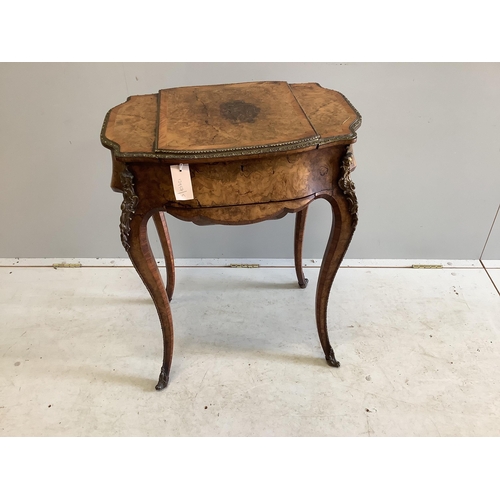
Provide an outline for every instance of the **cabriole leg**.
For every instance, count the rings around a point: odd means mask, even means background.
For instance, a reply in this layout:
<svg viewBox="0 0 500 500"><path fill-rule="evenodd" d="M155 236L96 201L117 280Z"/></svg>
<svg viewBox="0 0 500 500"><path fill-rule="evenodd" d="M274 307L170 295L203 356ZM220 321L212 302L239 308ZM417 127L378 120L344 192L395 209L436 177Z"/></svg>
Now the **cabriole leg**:
<svg viewBox="0 0 500 500"><path fill-rule="evenodd" d="M163 336L163 343L164 349L162 366L158 383L155 388L159 390L167 388L173 352L173 325L168 297L157 265L151 249L147 233L147 223L152 214L151 210L147 214L140 213L139 200L134 191L133 176L126 167L121 175L122 188L124 200L121 207L122 211L120 225L122 243L128 254L136 270L149 292L158 313Z"/></svg>
<svg viewBox="0 0 500 500"><path fill-rule="evenodd" d="M330 344L327 327L327 308L330 291L337 272L350 243L357 224L357 213L358 207L353 184L349 176L352 163L350 149L342 162L342 176L331 195L321 196L329 202L332 208L332 227L320 270L317 286L316 297L316 319L319 338L328 364L338 368L341 364L336 360L334 352Z"/></svg>

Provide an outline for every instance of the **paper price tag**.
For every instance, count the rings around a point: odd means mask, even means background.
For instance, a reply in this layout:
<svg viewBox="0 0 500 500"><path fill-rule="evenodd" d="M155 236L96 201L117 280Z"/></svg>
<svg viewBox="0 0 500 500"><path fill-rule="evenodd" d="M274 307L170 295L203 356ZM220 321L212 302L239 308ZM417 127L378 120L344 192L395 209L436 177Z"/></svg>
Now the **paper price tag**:
<svg viewBox="0 0 500 500"><path fill-rule="evenodd" d="M188 164L181 164L177 165L170 165L173 185L176 200L190 200L194 198L191 179L190 172Z"/></svg>

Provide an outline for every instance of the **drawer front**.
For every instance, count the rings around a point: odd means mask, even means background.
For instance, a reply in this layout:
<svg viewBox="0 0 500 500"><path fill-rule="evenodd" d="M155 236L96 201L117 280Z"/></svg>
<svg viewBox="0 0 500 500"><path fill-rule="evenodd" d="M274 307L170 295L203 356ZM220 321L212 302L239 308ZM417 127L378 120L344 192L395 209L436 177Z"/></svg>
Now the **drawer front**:
<svg viewBox="0 0 500 500"><path fill-rule="evenodd" d="M305 152L248 160L190 165L190 170L194 199L185 201L176 201L173 189L169 163L157 162L135 163L128 166L134 177L134 185L141 211L163 206L199 208L222 207L294 200L307 197L319 192L331 189L338 176L340 160L345 151L344 145ZM116 171L113 178L118 178Z"/></svg>

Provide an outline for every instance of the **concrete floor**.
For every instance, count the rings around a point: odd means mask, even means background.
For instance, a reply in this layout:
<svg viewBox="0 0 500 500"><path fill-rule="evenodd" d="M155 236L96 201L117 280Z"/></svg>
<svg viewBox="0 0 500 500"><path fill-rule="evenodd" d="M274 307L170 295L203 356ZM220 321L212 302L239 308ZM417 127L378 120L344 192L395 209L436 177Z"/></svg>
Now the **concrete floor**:
<svg viewBox="0 0 500 500"><path fill-rule="evenodd" d="M0 436L500 436L500 298L486 272L478 265L467 268L424 269L384 268L341 268L332 289L328 315L331 341L342 367L334 369L325 363L315 329L314 297L318 268L308 268L309 287L303 291L296 286L293 268L177 268L177 287L172 304L176 343L169 387L160 393L154 390L161 363L162 349L159 322L148 294L133 268L94 267L74 269L0 267ZM500 270L492 270L491 275L500 282Z"/></svg>

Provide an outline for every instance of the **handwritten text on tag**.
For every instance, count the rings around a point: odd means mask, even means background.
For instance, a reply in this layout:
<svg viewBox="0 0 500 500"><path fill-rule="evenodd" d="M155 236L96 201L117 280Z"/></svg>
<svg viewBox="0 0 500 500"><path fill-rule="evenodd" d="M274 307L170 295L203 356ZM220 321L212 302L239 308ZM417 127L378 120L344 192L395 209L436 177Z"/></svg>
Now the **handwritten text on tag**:
<svg viewBox="0 0 500 500"><path fill-rule="evenodd" d="M188 164L182 164L178 165L170 165L173 185L176 200L189 200L194 199L191 179L190 172Z"/></svg>

